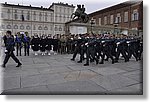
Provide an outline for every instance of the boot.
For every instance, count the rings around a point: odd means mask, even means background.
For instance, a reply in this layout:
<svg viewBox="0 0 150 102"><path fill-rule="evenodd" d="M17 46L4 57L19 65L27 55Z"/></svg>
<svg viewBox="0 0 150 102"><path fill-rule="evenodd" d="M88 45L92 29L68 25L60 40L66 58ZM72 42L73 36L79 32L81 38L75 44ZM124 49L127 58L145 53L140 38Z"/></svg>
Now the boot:
<svg viewBox="0 0 150 102"><path fill-rule="evenodd" d="M82 63L82 61L78 61L77 63Z"/></svg>
<svg viewBox="0 0 150 102"><path fill-rule="evenodd" d="M17 63L19 64L15 67L19 67L23 64L19 63Z"/></svg>
<svg viewBox="0 0 150 102"><path fill-rule="evenodd" d="M89 64L87 63L85 64L83 65L85 66L89 66Z"/></svg>
<svg viewBox="0 0 150 102"><path fill-rule="evenodd" d="M4 68L7 66L4 64L1 66Z"/></svg>

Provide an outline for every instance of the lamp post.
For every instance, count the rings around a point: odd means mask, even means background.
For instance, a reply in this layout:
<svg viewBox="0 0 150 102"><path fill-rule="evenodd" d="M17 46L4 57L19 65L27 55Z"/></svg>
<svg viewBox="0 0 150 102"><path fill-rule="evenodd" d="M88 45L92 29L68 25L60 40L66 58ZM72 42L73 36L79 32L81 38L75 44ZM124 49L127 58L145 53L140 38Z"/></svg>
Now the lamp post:
<svg viewBox="0 0 150 102"><path fill-rule="evenodd" d="M95 22L93 18L90 20L91 28L91 32L93 35L93 28L92 30L93 24L95 24Z"/></svg>

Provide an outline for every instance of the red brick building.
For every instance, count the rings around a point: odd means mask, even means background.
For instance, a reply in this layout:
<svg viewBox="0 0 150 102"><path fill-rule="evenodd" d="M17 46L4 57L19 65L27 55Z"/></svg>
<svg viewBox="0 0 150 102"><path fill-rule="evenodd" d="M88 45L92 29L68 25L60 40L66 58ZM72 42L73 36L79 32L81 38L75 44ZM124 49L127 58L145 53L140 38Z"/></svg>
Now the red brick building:
<svg viewBox="0 0 150 102"><path fill-rule="evenodd" d="M92 29L94 33L106 33L123 34L121 33L126 34L133 35L142 36L143 32L143 1L126 1L128 2L121 3L104 9L94 12L90 14L89 15L91 20L92 18L95 22L93 29ZM89 33L90 31L90 25L88 31Z"/></svg>

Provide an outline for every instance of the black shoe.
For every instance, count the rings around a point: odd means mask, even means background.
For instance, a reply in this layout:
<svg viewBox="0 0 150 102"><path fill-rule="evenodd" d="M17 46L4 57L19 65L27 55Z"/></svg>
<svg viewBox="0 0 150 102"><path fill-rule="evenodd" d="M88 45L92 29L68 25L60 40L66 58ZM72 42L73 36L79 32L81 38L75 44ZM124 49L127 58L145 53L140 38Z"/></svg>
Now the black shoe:
<svg viewBox="0 0 150 102"><path fill-rule="evenodd" d="M96 60L96 64L100 63L99 62L99 60Z"/></svg>
<svg viewBox="0 0 150 102"><path fill-rule="evenodd" d="M89 66L89 64L84 64L84 66Z"/></svg>
<svg viewBox="0 0 150 102"><path fill-rule="evenodd" d="M113 64L116 62L113 60L112 63Z"/></svg>
<svg viewBox="0 0 150 102"><path fill-rule="evenodd" d="M104 62L100 62L99 64L104 64Z"/></svg>
<svg viewBox="0 0 150 102"><path fill-rule="evenodd" d="M4 69L6 67L4 63L2 66Z"/></svg>
<svg viewBox="0 0 150 102"><path fill-rule="evenodd" d="M82 63L82 61L78 61L77 63Z"/></svg>
<svg viewBox="0 0 150 102"><path fill-rule="evenodd" d="M75 61L75 59L70 59L71 61Z"/></svg>
<svg viewBox="0 0 150 102"><path fill-rule="evenodd" d="M108 59L105 59L105 61L108 61Z"/></svg>
<svg viewBox="0 0 150 102"><path fill-rule="evenodd" d="M125 62L129 62L129 59L126 59Z"/></svg>
<svg viewBox="0 0 150 102"><path fill-rule="evenodd" d="M19 63L17 63L19 64L15 67L19 67L23 64Z"/></svg>

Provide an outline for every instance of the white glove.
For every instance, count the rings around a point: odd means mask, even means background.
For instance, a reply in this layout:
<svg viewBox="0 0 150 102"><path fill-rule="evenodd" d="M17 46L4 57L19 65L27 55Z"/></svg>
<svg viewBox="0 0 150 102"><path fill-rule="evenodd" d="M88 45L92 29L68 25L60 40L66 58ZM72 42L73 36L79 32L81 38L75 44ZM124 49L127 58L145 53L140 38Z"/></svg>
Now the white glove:
<svg viewBox="0 0 150 102"><path fill-rule="evenodd" d="M119 43L121 42L117 42L117 45L121 44Z"/></svg>
<svg viewBox="0 0 150 102"><path fill-rule="evenodd" d="M5 50L5 53L9 51L7 50Z"/></svg>
<svg viewBox="0 0 150 102"><path fill-rule="evenodd" d="M128 44L131 42L129 41L125 42Z"/></svg>
<svg viewBox="0 0 150 102"><path fill-rule="evenodd" d="M88 45L88 43L85 43L85 45Z"/></svg>
<svg viewBox="0 0 150 102"><path fill-rule="evenodd" d="M102 41L103 44L105 41Z"/></svg>

